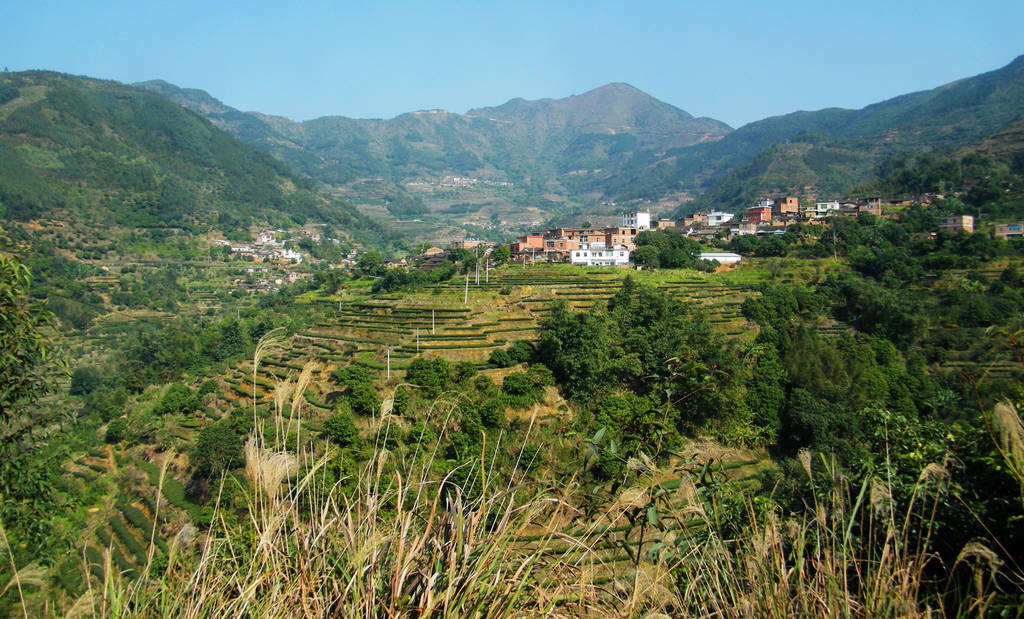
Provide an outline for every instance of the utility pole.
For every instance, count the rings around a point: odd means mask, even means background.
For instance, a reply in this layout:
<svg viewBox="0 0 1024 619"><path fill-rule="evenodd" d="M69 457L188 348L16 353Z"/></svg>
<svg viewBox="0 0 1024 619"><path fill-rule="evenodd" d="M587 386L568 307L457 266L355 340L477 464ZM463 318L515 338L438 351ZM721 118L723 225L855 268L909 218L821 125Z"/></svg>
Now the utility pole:
<svg viewBox="0 0 1024 619"><path fill-rule="evenodd" d="M489 259L488 261L487 256L485 253L485 283L489 283Z"/></svg>
<svg viewBox="0 0 1024 619"><path fill-rule="evenodd" d="M464 301L464 305L468 303L468 298L469 278L469 274L468 272L466 273L465 286Z"/></svg>
<svg viewBox="0 0 1024 619"><path fill-rule="evenodd" d="M432 309L432 330L431 328L432 335L436 335L435 324L435 311L436 310Z"/></svg>
<svg viewBox="0 0 1024 619"><path fill-rule="evenodd" d="M419 328L417 328L416 331L416 351L418 355L420 351L420 349Z"/></svg>
<svg viewBox="0 0 1024 619"><path fill-rule="evenodd" d="M475 277L475 285L479 285L480 281L479 280L479 245L475 249L476 254Z"/></svg>
<svg viewBox="0 0 1024 619"><path fill-rule="evenodd" d="M391 377L390 358L390 347L388 347L387 350L387 379L389 382Z"/></svg>

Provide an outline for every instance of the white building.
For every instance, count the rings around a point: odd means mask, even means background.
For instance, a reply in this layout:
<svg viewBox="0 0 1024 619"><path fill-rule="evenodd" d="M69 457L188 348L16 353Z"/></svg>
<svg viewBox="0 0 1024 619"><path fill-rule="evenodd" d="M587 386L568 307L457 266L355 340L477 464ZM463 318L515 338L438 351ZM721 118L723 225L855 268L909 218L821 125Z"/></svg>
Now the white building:
<svg viewBox="0 0 1024 619"><path fill-rule="evenodd" d="M570 261L572 265L591 266L624 266L628 265L630 258L630 252L620 245L609 248L602 247L586 247L579 249L573 250L570 255Z"/></svg>
<svg viewBox="0 0 1024 619"><path fill-rule="evenodd" d="M715 260L722 264L726 264L737 263L741 261L741 255L735 253L723 252L703 252L699 255L701 260Z"/></svg>
<svg viewBox="0 0 1024 619"><path fill-rule="evenodd" d="M638 232L642 230L648 230L651 226L651 217L649 212L627 212L622 215L622 227L634 229Z"/></svg>
<svg viewBox="0 0 1024 619"><path fill-rule="evenodd" d="M829 201L827 202L817 202L815 206L814 213L815 217L824 217L836 213L841 209L838 201Z"/></svg>
<svg viewBox="0 0 1024 619"><path fill-rule="evenodd" d="M294 260L298 263L302 263L302 254L297 251L289 249L281 249L281 255L283 259L290 260Z"/></svg>
<svg viewBox="0 0 1024 619"><path fill-rule="evenodd" d="M755 208L773 208L775 203L773 199L769 198L761 199L757 201Z"/></svg>
<svg viewBox="0 0 1024 619"><path fill-rule="evenodd" d="M707 222L708 226L718 226L728 222L734 218L734 214L717 211L707 213Z"/></svg>

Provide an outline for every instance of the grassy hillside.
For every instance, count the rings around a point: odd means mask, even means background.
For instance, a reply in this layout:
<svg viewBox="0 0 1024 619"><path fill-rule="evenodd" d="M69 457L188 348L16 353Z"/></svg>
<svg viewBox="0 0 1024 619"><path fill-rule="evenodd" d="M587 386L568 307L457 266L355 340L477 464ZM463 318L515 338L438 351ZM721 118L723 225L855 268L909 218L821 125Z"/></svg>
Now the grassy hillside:
<svg viewBox="0 0 1024 619"><path fill-rule="evenodd" d="M159 96L115 83L46 72L31 72L0 75L0 217L13 220L51 219L91 226L135 228L168 228L219 227L224 233L237 232L254 223L291 226L311 221L327 222L380 235L380 227L350 207L319 196L310 180L289 170L284 164L214 127L209 121Z"/></svg>
<svg viewBox="0 0 1024 619"><path fill-rule="evenodd" d="M230 109L201 91L184 90L159 81L141 84L201 113L248 142L256 144L314 178L335 186L378 177L388 181L390 198L400 201L410 199L402 184L411 179L433 181L448 173L514 182L521 197L549 213L564 214L580 203L593 205L601 199L648 200L706 193L704 199L684 207L740 209L760 193L806 186L815 194L834 196L865 182L885 157L908 150L948 152L976 142L1020 120L1020 105L1024 98L1024 56L1001 69L922 92L907 94L857 110L835 108L768 118L733 131L716 120L694 117L624 84L612 84L566 99L530 101L516 98L500 106L472 110L463 115L440 111L414 112L389 120L356 120L334 116L301 123ZM429 194L414 192L413 200L433 209L435 201ZM515 202L502 204L511 215L519 210ZM466 222L473 210L452 219ZM544 206L564 202L564 209ZM787 171L777 175L766 168Z"/></svg>
<svg viewBox="0 0 1024 619"><path fill-rule="evenodd" d="M436 180L445 175L476 176L515 183L523 193L538 195L549 192L578 199L589 194L600 194L602 181L639 152L667 150L720 139L731 128L713 119L697 118L625 84L612 84L566 99L530 101L516 98L498 107L473 109L464 115L438 110L407 113L390 120L359 120L340 117L326 117L300 123L230 109L203 92L178 88L165 82L153 81L137 85L164 95L200 113L247 142L258 145L313 178L335 186L366 178L383 177L392 183L392 191L400 196L402 183L411 180Z"/></svg>
<svg viewBox="0 0 1024 619"><path fill-rule="evenodd" d="M711 191L699 205L736 210L747 205L746 197L778 187L776 180L760 176L764 158L778 160L781 153L791 160L788 165L798 167L805 154L799 149L787 149L786 142L823 143L848 155L835 162L832 156L818 157L814 175L801 174L821 193L851 188L863 182L877 164L890 155L909 150L949 152L981 140L1020 120L1021 103L1024 99L1024 57L1020 57L1001 69L948 84L932 90L904 95L857 110L827 109L814 112L797 112L744 125L718 142L668 152L660 162L644 159L631 163L624 175L610 181L617 191L625 191L636 182L643 182L646 192L656 193L697 186ZM647 176L638 176L633 169L640 165L647 169ZM689 211L699 204L686 206Z"/></svg>

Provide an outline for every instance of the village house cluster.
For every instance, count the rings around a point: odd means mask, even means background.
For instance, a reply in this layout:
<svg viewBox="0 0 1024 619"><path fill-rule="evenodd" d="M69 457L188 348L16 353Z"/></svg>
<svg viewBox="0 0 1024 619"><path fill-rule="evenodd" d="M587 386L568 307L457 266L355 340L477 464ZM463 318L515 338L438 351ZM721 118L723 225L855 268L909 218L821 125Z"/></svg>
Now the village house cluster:
<svg viewBox="0 0 1024 619"><path fill-rule="evenodd" d="M261 261L293 261L300 264L304 258L301 253L292 249L286 249L283 241L276 241L274 232L267 230L257 233L255 242L250 244L233 244L223 239L213 240L214 244L230 247L231 253L250 256ZM319 242L319 235L305 231L302 231L304 235L310 238L315 242ZM288 240L298 241L300 237L296 237ZM279 229L277 233L283 233Z"/></svg>
<svg viewBox="0 0 1024 619"><path fill-rule="evenodd" d="M512 260L563 262L587 266L624 266L629 264L631 251L635 248L635 237L641 232L659 226L660 221L652 222L650 213L639 211L623 213L620 227L583 227L577 228L565 227L549 229L543 232L524 235L511 245Z"/></svg>
<svg viewBox="0 0 1024 619"><path fill-rule="evenodd" d="M264 230L257 233L252 243L233 243L224 239L215 239L212 244L229 248L231 254L242 257L255 264L246 268L246 278L233 278L232 285L243 290L263 292L277 291L281 285L293 283L311 275L308 270L301 267L297 270L293 268L306 262L320 262L316 260L309 260L299 250L285 247L286 241L295 246L305 238L317 244L322 240L320 234L306 230L282 240L277 240L289 234L283 230ZM343 261L342 267L354 265L358 253L353 249ZM264 265L277 265L278 268L271 269ZM341 242L337 239L328 239L336 244Z"/></svg>
<svg viewBox="0 0 1024 619"><path fill-rule="evenodd" d="M692 238L709 240L745 235L783 234L793 223L820 224L832 216L856 216L867 213L879 217L885 217L887 208L908 206L915 202L929 203L944 196L929 195L917 200L884 200L880 198L821 201L802 205L796 197L761 198L755 204L738 215L722 211L698 212L678 220L653 218L649 212L635 211L622 214L621 225L616 227L602 227L554 228L521 236L510 246L512 261L532 261L564 262L586 266L627 266L635 246L636 236L645 230L673 229ZM970 215L940 217L939 231L955 231L975 232L975 219ZM1024 222L994 226L993 235L1004 238L1024 235ZM724 264L739 261L739 255L709 252L700 254L702 259L719 261Z"/></svg>
<svg viewBox="0 0 1024 619"><path fill-rule="evenodd" d="M678 228L689 236L708 238L726 236L781 233L789 225L795 223L819 223L834 215L857 215L868 212L879 217L883 216L883 201L878 198L838 201L821 201L802 207L796 197L761 198L752 206L739 215L718 211L695 213L678 221Z"/></svg>

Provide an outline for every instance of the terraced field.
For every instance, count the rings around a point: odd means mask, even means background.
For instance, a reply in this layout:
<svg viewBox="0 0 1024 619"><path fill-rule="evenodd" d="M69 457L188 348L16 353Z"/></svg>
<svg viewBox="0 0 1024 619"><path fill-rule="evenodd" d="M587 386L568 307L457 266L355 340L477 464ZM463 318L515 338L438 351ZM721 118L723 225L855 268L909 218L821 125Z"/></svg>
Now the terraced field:
<svg viewBox="0 0 1024 619"><path fill-rule="evenodd" d="M684 556L690 542L702 539L708 530L708 514L697 508L697 495L712 495L727 486L744 490L755 490L758 485L758 475L767 462L766 458L733 454L723 459L677 466L668 473L655 472L647 478L647 483L621 493L610 509L593 518L577 517L560 526L543 527L543 531L519 537L517 542L527 549L546 548L551 555L564 557L568 563L579 565L595 585L620 584L631 587L636 564L643 562L649 565L659 557L671 563L670 553L677 557Z"/></svg>
<svg viewBox="0 0 1024 619"><path fill-rule="evenodd" d="M351 362L375 369L385 369L389 350L392 371L403 369L403 360L417 354L442 355L453 360L483 362L493 350L506 346L511 340L536 338L539 320L548 312L550 301L565 300L572 309L583 311L605 303L619 288L626 272L619 270L588 271L545 265L522 269L510 267L494 274L486 281L470 282L468 299L465 304L465 280L458 279L440 284L421 294L383 296L348 302L329 300L314 301L326 315L314 327L300 332L296 338L297 345L309 354L330 362ZM753 293L750 287L718 281L710 277L681 278L656 284L677 298L703 306L708 312L710 320L729 336L740 336L750 333L740 311L741 302Z"/></svg>
<svg viewBox="0 0 1024 619"><path fill-rule="evenodd" d="M62 588L71 598L83 595L85 588L80 567L84 558L92 575L102 579L107 568L124 576L132 577L148 564L161 563L169 553L167 541L177 534L187 522L202 522L202 509L187 499L184 485L168 473L160 484L160 469L137 454L116 454L108 448L95 450L67 465L68 472L87 489L93 492L101 490L107 494L99 506L89 509L92 526L83 540L82 554L68 557L59 567L58 579ZM109 554L109 568L106 558Z"/></svg>
<svg viewBox="0 0 1024 619"><path fill-rule="evenodd" d="M488 281L470 282L468 300L464 304L465 280L448 282L416 293L377 296L359 295L345 299L308 297L309 308L319 319L310 327L297 333L285 347L274 349L261 359L254 381L251 362L227 369L217 380L219 389L205 400L205 411L175 421L172 436L191 444L205 424L229 416L234 408L252 409L254 394L266 427L273 433L269 412L277 383L295 380L310 359L319 363L303 398L303 428L316 432L329 414L334 387L329 380L329 372L340 365L357 364L377 371L383 384L399 382L410 360L416 355L442 356L453 361L471 361L484 370L489 353L518 340L534 340L551 301L564 300L575 310L586 310L604 304L618 290L627 272L619 270L587 271L548 265L492 271ZM179 470L173 462L161 484L160 465L167 454L136 449L117 454L105 448L67 466L84 487L105 487L105 496L89 519L94 525L82 552L62 566L62 583L69 596L80 595L83 589L78 567L85 558L94 574L102 576L109 555L109 567L127 576L138 572L149 562L159 562L167 553L167 543L187 522L201 523L206 513L188 499ZM704 306L717 327L730 336L746 336L748 327L740 314L740 305L752 292L749 287L703 276L651 280L677 298ZM632 560L631 548L639 545L640 531L620 519L601 518L566 522L563 533L586 532L600 548L602 561L594 577L609 579ZM720 476L753 462L720 462ZM751 483L753 476L730 475L736 483ZM538 423L554 423L549 415ZM540 540L522 539L524 545ZM391 381L386 381L390 362Z"/></svg>

